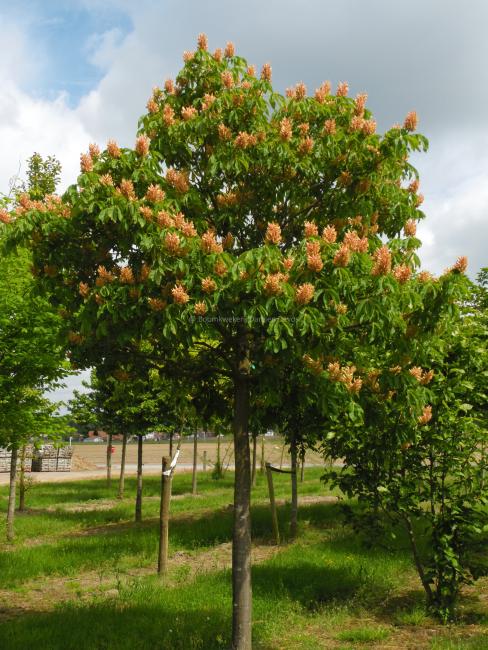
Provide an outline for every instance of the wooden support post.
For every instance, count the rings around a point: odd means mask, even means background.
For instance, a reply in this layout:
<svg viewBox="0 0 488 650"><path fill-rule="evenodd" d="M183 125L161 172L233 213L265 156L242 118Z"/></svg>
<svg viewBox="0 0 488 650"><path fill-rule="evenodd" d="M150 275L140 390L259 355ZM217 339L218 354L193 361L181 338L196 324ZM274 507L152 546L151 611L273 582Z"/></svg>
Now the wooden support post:
<svg viewBox="0 0 488 650"><path fill-rule="evenodd" d="M207 452L205 449L203 452L203 471L206 472L207 470Z"/></svg>
<svg viewBox="0 0 488 650"><path fill-rule="evenodd" d="M110 432L107 439L106 457L106 461L107 483L107 487L109 488L111 487L112 471L112 444L113 436Z"/></svg>
<svg viewBox="0 0 488 650"><path fill-rule="evenodd" d="M14 522L16 499L16 488L17 470L18 448L17 446L13 446L11 456L10 476L9 489L9 496L7 512L7 540L11 543L14 539L15 535L14 526Z"/></svg>
<svg viewBox="0 0 488 650"><path fill-rule="evenodd" d="M167 573L169 534L169 513L171 493L171 487L172 475L168 472L171 460L167 457L162 457L162 464L161 487L160 515L159 538L158 569L158 574L163 576Z"/></svg>
<svg viewBox="0 0 488 650"><path fill-rule="evenodd" d="M118 498L122 500L124 496L125 482L125 469L126 459L127 441L128 435L126 431L123 434L122 449L121 454L120 475L119 479Z"/></svg>
<svg viewBox="0 0 488 650"><path fill-rule="evenodd" d="M261 474L264 474L265 470L265 437L263 433L261 441L261 453L260 468Z"/></svg>
<svg viewBox="0 0 488 650"><path fill-rule="evenodd" d="M270 463L266 463L266 471L267 477L271 511L272 519L272 523L275 542L278 546L280 543L280 538L276 505L274 493L274 489L272 471Z"/></svg>
<svg viewBox="0 0 488 650"><path fill-rule="evenodd" d="M26 445L21 446L20 459L20 463L19 486L19 501L18 512L25 512L25 493L26 491L25 474Z"/></svg>
<svg viewBox="0 0 488 650"><path fill-rule="evenodd" d="M297 522L298 518L298 497L297 474L297 446L296 439L293 435L291 442L291 497L290 530L290 535L292 539L296 537L298 524Z"/></svg>
<svg viewBox="0 0 488 650"><path fill-rule="evenodd" d="M197 495L197 474L198 452L198 435L196 429L193 438L193 459L192 482L192 495Z"/></svg>
<svg viewBox="0 0 488 650"><path fill-rule="evenodd" d="M280 470L282 469L284 454L286 445L285 441L283 444L281 456L280 463Z"/></svg>
<svg viewBox="0 0 488 650"><path fill-rule="evenodd" d="M257 454L257 433L254 432L252 435L252 460L251 479L251 483L252 487L256 487L256 476Z"/></svg>

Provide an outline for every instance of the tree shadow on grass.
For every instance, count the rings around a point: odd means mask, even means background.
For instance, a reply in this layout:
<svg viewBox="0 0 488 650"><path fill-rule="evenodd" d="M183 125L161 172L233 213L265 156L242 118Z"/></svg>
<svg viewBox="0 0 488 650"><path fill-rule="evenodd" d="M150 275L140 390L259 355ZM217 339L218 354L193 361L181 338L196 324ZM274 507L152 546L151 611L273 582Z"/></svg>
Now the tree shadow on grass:
<svg viewBox="0 0 488 650"><path fill-rule="evenodd" d="M327 565L320 565L304 560L287 566L277 565L272 562L257 565L253 567L253 593L258 597L268 600L285 599L297 602L306 609L310 611L316 611L327 605L354 604L366 605L367 601L380 603L388 596L390 585L381 576L365 572L355 565L349 569L343 564L339 566Z"/></svg>
<svg viewBox="0 0 488 650"><path fill-rule="evenodd" d="M120 564L139 562L142 566L156 562L158 542L158 519L154 518L138 524L128 521L104 525L75 534L62 537L57 542L31 547L22 547L17 550L0 555L0 585L7 587L17 586L28 580L43 575L72 575L79 571L100 570L112 570ZM191 551L213 547L232 540L233 510L227 507L214 511L173 517L170 522L170 555L176 551ZM252 538L264 544L273 543L269 510L266 505L255 505L252 510ZM334 504L321 504L322 517L332 522L333 516L330 511ZM284 507L280 513L280 524L283 531L288 524L288 512ZM352 535L350 530L341 528L340 534L345 544ZM58 513L58 517L76 518L76 513ZM303 509L304 517L309 507Z"/></svg>
<svg viewBox="0 0 488 650"><path fill-rule="evenodd" d="M0 647L12 650L24 650L31 647L40 650L116 650L221 650L229 647L229 623L230 607L228 612L209 607L205 609L164 604L164 595L161 594L161 604L143 603L119 605L116 599L84 606L65 606L52 612L26 614L20 619L9 621L0 626Z"/></svg>

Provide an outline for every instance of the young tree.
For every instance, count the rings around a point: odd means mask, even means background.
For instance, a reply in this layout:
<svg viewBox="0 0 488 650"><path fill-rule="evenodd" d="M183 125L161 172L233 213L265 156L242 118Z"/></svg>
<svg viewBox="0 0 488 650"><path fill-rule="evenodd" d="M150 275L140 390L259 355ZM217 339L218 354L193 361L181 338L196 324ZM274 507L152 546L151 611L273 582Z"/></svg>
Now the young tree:
<svg viewBox="0 0 488 650"><path fill-rule="evenodd" d="M434 329L425 328L425 314L413 312L404 336L397 339L395 348L376 352L377 367L367 374L358 405L361 409L356 423L337 423L329 432L325 447L333 456L345 460L341 472L333 471L329 475L348 495L358 497L361 508L359 515L349 510L352 520L358 527L367 529L369 537L376 527L382 528L381 514L393 525L402 527L407 534L416 568L426 595L428 607L445 622L453 618L460 587L483 572L476 549L483 543L482 532L488 521L485 507L488 495L482 479L487 460L483 452L483 442L486 436L486 378L487 374L486 331L482 333L469 315L456 319L447 300L443 300L444 308ZM452 300L451 272L430 283L433 312L439 295L447 290Z"/></svg>
<svg viewBox="0 0 488 650"><path fill-rule="evenodd" d="M58 440L69 430L66 419L56 414L59 405L44 398L40 390L24 386L16 391L15 401L3 401L0 407L0 444L8 447L12 451L9 488L9 496L7 512L7 541L13 541L15 536L14 523L16 496L17 471L20 458L19 451L24 445L31 441L36 442L41 439Z"/></svg>
<svg viewBox="0 0 488 650"><path fill-rule="evenodd" d="M283 97L272 90L270 65L265 63L259 78L229 43L224 52L208 53L206 36L200 35L196 53L184 53L185 64L175 82L169 80L151 96L134 149L121 149L112 140L102 153L94 144L81 158L82 175L55 207L19 206L11 241L32 241L37 272L65 313L72 346L82 349L87 340L126 342L139 330L169 349L204 347L207 374L224 376L233 384L233 421L235 460L233 559L233 648L247 650L251 647L250 496L249 416L251 391L260 380L265 355L289 358L288 346L294 343L293 358L329 346L342 362L346 388L353 393L361 389L361 381L344 356L351 351L351 332L384 340L405 327L404 315L412 301L409 278L416 263L414 224L422 215L415 171L408 162L409 152L426 148L425 138L413 133L418 119L411 112L403 124L380 136L362 94L351 100L343 82L332 95L326 82L310 98L301 82Z"/></svg>
<svg viewBox="0 0 488 650"><path fill-rule="evenodd" d="M12 450L11 474L7 533L9 539L13 539L13 518L15 506L15 488L19 450L39 429L34 425L36 417L46 412L47 404L39 397L42 390L54 386L58 380L67 375L63 346L59 340L60 320L46 299L33 294L33 282L29 270L29 256L25 250L16 254L2 255L0 262L0 443Z"/></svg>

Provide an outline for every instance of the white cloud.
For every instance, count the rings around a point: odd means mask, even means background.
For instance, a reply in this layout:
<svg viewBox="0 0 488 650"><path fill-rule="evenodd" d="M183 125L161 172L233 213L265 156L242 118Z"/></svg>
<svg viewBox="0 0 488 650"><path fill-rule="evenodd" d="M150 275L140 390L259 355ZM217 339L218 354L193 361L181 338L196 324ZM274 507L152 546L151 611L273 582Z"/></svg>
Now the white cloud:
<svg viewBox="0 0 488 650"><path fill-rule="evenodd" d="M122 30L118 28L114 28L99 34L92 34L88 39L85 48L88 55L89 62L103 70L108 70L114 62L118 52L118 48L123 38L123 34Z"/></svg>
<svg viewBox="0 0 488 650"><path fill-rule="evenodd" d="M469 262L468 272L473 278L482 266L488 266L488 250L486 244L488 237L488 131L459 130L448 133L432 142L431 151L415 159L421 175L421 189L426 198L423 208L428 218L419 225L419 237L423 242L420 255L425 267L436 273L440 273L462 255L467 255Z"/></svg>
<svg viewBox="0 0 488 650"><path fill-rule="evenodd" d="M25 84L34 79L44 65L44 58L38 48L29 42L28 34L18 25L9 20L0 13L0 26L2 37L2 54L0 58L0 80L11 79L15 78L17 85ZM3 87L1 92L3 95Z"/></svg>
<svg viewBox="0 0 488 650"><path fill-rule="evenodd" d="M90 135L76 111L69 108L66 95L61 94L51 101L31 95L25 89L46 64L46 59L35 46L31 44L28 25L24 29L0 16L2 27L2 56L0 60L0 139L2 145L2 155L0 159L0 192L8 192L10 179L20 173L21 177L25 171L25 161L35 151L44 156L55 155L63 165L62 179L63 186L75 181L79 168L79 153L86 149L91 139Z"/></svg>
<svg viewBox="0 0 488 650"><path fill-rule="evenodd" d="M3 80L0 98L0 140L4 152L9 152L0 157L0 186L3 192L7 189L9 181L21 169L21 177L25 171L25 161L35 151L43 156L54 155L62 162L62 185L65 186L75 180L79 170L79 153L85 149L92 138L75 112L66 105L65 97L61 95L53 101L34 99L21 90L11 81Z"/></svg>

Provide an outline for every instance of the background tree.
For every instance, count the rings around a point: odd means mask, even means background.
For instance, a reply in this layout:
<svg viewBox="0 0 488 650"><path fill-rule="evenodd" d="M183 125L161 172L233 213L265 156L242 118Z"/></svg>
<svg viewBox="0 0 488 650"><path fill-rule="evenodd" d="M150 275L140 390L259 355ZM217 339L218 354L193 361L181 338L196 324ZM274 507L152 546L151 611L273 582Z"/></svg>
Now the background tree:
<svg viewBox="0 0 488 650"><path fill-rule="evenodd" d="M54 194L60 179L61 171L61 165L55 156L49 156L44 159L39 153L34 153L27 161L26 180L20 185L20 189L28 194L30 199L35 200L43 199L46 195L50 195Z"/></svg>

